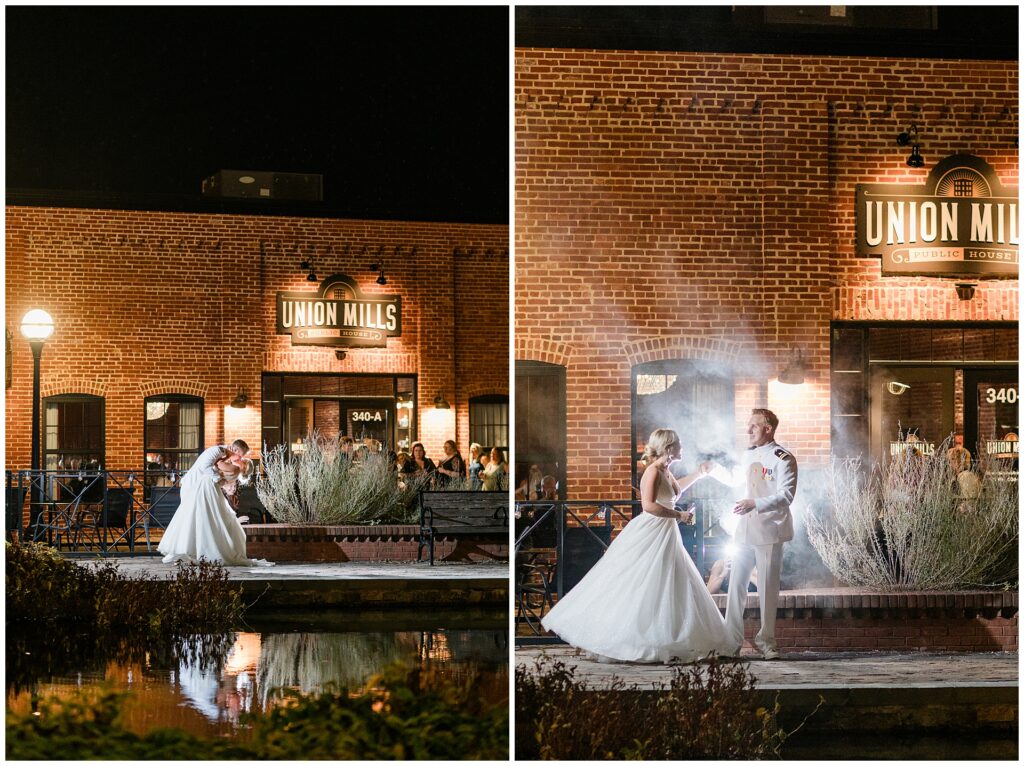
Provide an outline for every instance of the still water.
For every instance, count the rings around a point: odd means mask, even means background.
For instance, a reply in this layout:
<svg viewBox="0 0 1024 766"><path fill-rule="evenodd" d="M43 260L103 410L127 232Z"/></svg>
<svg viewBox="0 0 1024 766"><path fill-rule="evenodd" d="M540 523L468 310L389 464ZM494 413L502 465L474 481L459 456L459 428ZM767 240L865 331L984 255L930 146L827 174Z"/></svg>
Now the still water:
<svg viewBox="0 0 1024 766"><path fill-rule="evenodd" d="M42 666L27 674L23 656L19 661L19 689L10 685L11 659L8 646L8 710L24 713L32 709L32 695L67 697L81 692L89 700L105 689L131 692L124 714L125 726L140 734L155 728L174 727L199 736L227 736L245 738L246 730L239 720L243 713L265 711L283 702L289 692L311 693L363 684L393 662L418 667L435 683L447 680L473 684L475 694L492 703L508 702L508 630L505 610L446 611L434 610L428 615L399 611L350 613L346 612L247 615L237 629L222 635L195 636L175 652L155 651L110 657L53 672Z"/></svg>

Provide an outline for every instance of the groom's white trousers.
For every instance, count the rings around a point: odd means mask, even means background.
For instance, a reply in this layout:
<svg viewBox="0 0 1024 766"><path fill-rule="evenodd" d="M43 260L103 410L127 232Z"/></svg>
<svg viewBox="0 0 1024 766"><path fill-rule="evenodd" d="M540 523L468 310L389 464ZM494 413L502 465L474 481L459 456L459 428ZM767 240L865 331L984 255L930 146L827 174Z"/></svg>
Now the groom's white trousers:
<svg viewBox="0 0 1024 766"><path fill-rule="evenodd" d="M755 644L763 651L767 649L776 650L775 627L780 581L783 543L753 546L738 544L732 559L726 613L726 627L736 647L741 647L744 638L743 617L752 570L756 567L758 575L757 586L761 620L761 628L755 639Z"/></svg>

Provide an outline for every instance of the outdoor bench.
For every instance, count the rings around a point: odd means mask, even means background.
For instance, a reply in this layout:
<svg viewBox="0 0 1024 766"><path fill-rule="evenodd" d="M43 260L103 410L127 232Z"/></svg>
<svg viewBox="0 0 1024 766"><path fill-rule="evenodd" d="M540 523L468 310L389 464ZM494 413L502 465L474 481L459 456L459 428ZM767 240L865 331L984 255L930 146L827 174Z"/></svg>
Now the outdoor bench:
<svg viewBox="0 0 1024 766"><path fill-rule="evenodd" d="M508 542L509 528L508 524L509 508L508 493L503 491L441 491L421 490L419 494L421 525L417 560L421 560L424 546L429 546L430 565L434 564L434 545L436 537L493 538Z"/></svg>

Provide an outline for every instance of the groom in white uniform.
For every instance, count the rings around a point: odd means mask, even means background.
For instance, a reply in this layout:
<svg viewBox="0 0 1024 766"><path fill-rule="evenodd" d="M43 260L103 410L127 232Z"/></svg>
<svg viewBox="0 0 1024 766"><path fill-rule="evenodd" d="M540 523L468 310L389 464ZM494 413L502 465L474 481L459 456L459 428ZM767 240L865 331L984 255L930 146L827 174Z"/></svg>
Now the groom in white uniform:
<svg viewBox="0 0 1024 766"><path fill-rule="evenodd" d="M779 422L777 416L769 409L753 409L747 425L750 446L743 455L741 464L731 473L716 463L709 475L730 486L746 485L745 497L736 502L732 512L739 517L733 537L737 552L733 555L727 602L726 626L737 647L734 654L738 656L743 640L743 616L752 569L757 568L761 624L755 643L765 659L775 659L779 657L775 636L775 624L780 582L783 544L794 537L790 506L797 490L797 463L793 455L775 442L774 435Z"/></svg>
<svg viewBox="0 0 1024 766"><path fill-rule="evenodd" d="M198 475L204 475L218 482L222 477L217 465L220 461L234 454L244 457L249 451L247 443L241 439L237 439L229 445L216 445L207 449L199 455L191 469Z"/></svg>

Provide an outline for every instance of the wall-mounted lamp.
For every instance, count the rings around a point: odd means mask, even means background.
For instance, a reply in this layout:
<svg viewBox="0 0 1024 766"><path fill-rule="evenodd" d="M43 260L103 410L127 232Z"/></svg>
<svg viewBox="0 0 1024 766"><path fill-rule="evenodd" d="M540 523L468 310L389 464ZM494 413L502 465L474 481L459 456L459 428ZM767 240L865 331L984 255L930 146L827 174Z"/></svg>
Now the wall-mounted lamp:
<svg viewBox="0 0 1024 766"><path fill-rule="evenodd" d="M339 349L335 351L335 356L337 360L341 361L345 359L347 355L347 351Z"/></svg>
<svg viewBox="0 0 1024 766"><path fill-rule="evenodd" d="M315 272L311 270L308 274L306 278L307 282L315 282L319 280Z"/></svg>
<svg viewBox="0 0 1024 766"><path fill-rule="evenodd" d="M240 387L238 393L229 406L238 409L242 409L246 407L249 398L242 387Z"/></svg>
<svg viewBox="0 0 1024 766"><path fill-rule="evenodd" d="M903 146L912 145L912 150L906 161L907 165L914 168L924 167L924 160L920 153L920 145L918 129L916 123L911 123L910 127L897 135L896 142L899 146Z"/></svg>
<svg viewBox="0 0 1024 766"><path fill-rule="evenodd" d="M967 301L972 300L975 294L977 283L961 282L963 283L955 283L955 287L958 299L962 301Z"/></svg>
<svg viewBox="0 0 1024 766"><path fill-rule="evenodd" d="M387 280L384 274L383 268L381 268L379 275L375 281L379 285L387 285Z"/></svg>
<svg viewBox="0 0 1024 766"><path fill-rule="evenodd" d="M778 381L783 384L796 385L804 383L806 368L801 349L797 349L796 353L794 357L778 376Z"/></svg>
<svg viewBox="0 0 1024 766"><path fill-rule="evenodd" d="M443 397L443 392L439 392L439 393L434 399L434 407L437 409L450 409L450 405L448 401Z"/></svg>

